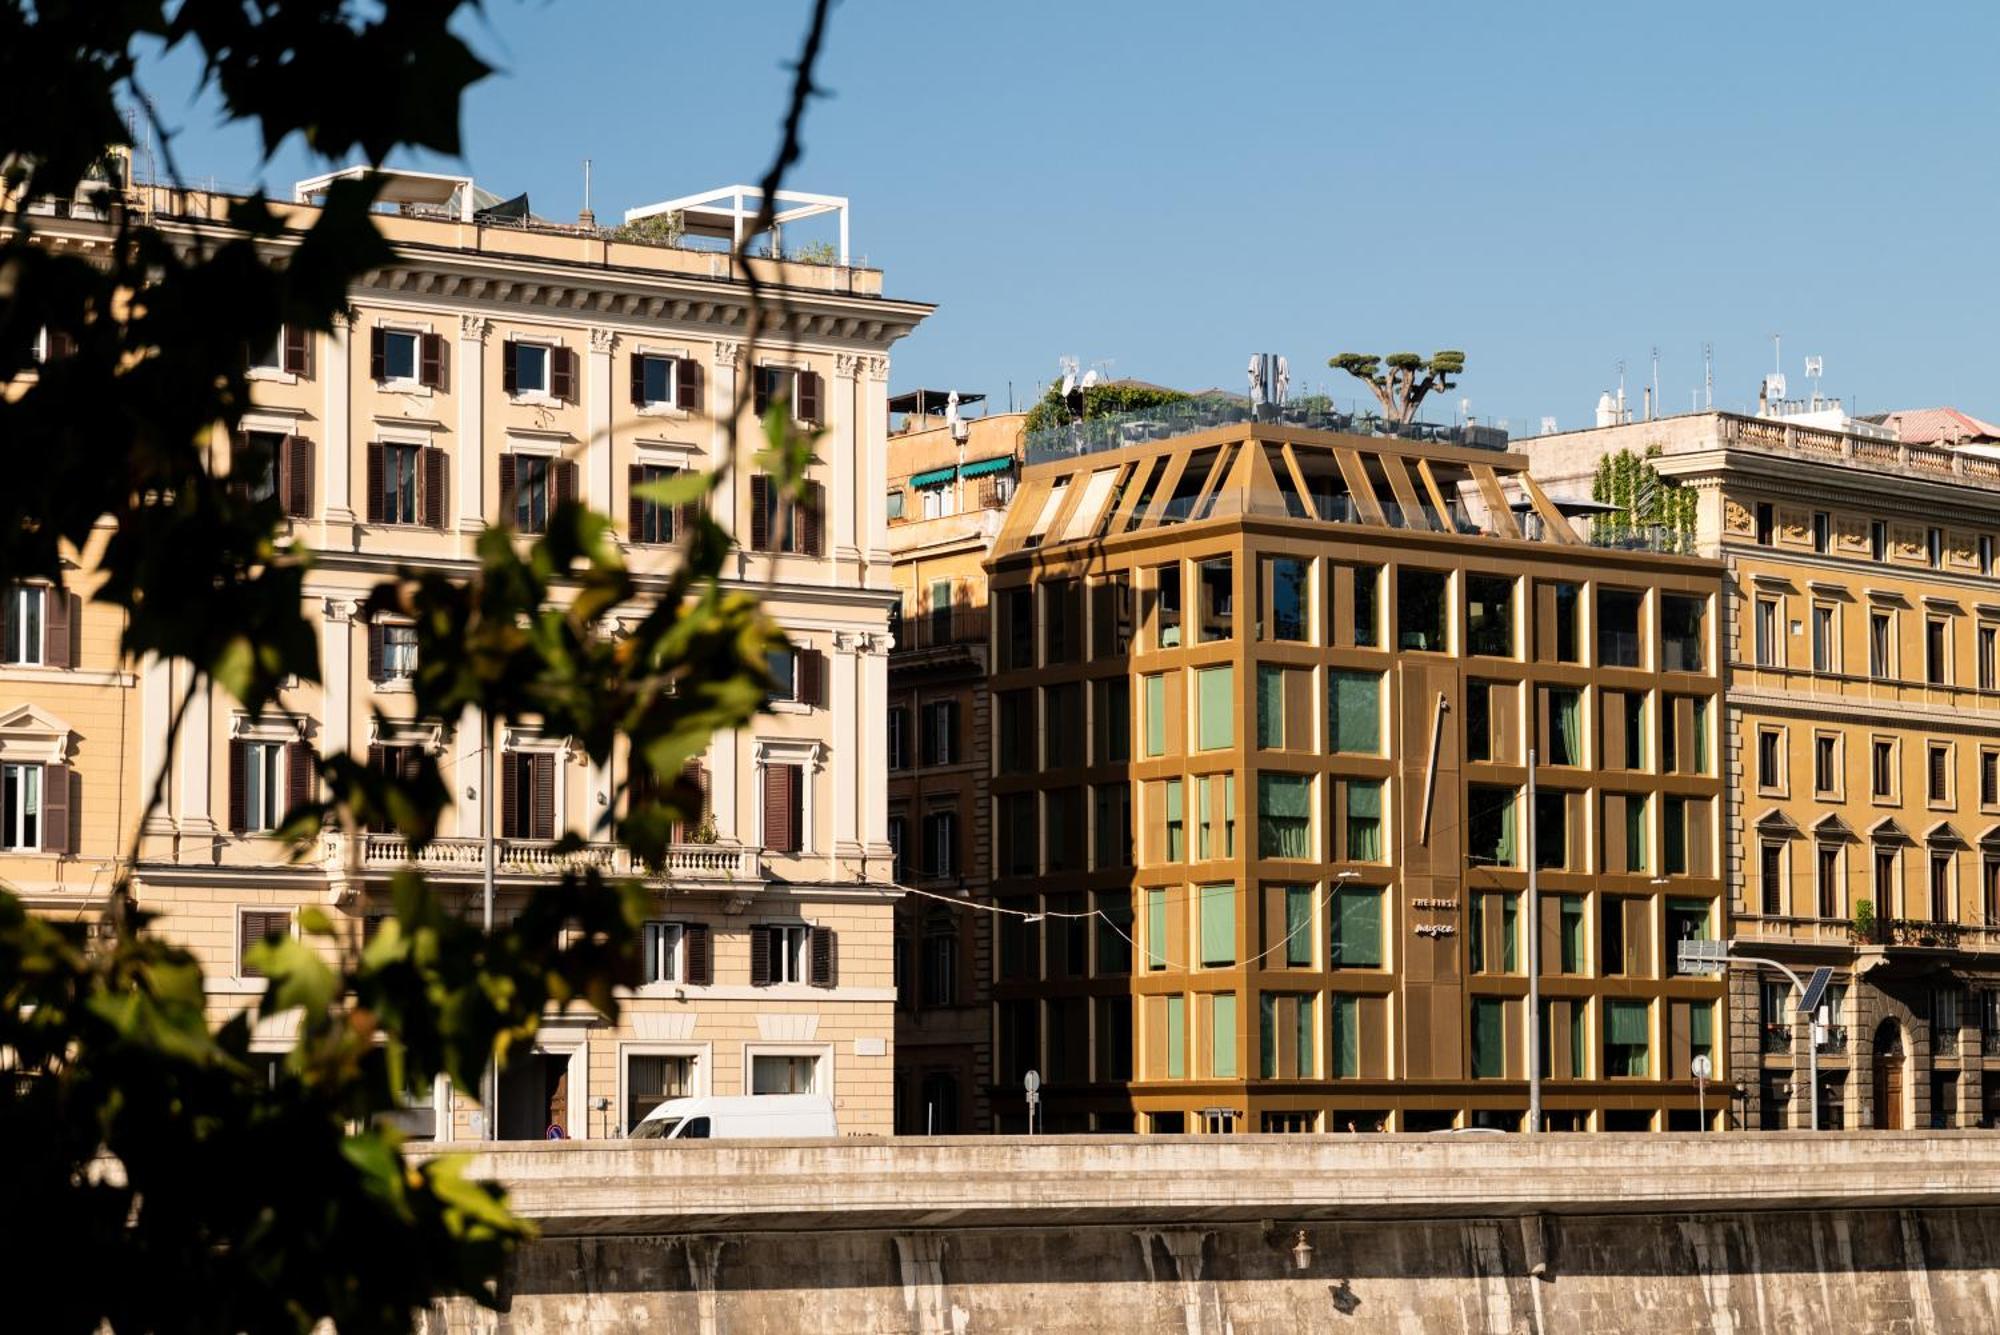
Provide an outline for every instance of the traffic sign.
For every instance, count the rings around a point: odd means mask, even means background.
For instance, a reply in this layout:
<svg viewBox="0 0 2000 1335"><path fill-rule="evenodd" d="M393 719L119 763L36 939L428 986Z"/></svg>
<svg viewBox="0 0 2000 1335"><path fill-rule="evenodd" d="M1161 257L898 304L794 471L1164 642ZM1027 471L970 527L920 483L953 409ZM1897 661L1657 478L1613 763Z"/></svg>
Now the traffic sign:
<svg viewBox="0 0 2000 1335"><path fill-rule="evenodd" d="M1707 1054L1696 1054L1690 1064L1691 1075L1698 1081L1705 1081L1712 1075L1712 1065L1711 1060Z"/></svg>

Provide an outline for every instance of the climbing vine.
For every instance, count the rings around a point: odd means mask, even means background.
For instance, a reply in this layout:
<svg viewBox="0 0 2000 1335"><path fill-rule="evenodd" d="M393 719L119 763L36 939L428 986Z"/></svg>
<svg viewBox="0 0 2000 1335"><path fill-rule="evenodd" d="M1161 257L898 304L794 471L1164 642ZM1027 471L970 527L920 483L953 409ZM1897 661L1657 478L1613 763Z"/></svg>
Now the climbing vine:
<svg viewBox="0 0 2000 1335"><path fill-rule="evenodd" d="M1618 512L1597 515L1593 520L1593 541L1605 545L1625 545L1640 542L1673 550L1693 550L1698 494L1691 488L1661 477L1653 461L1662 453L1659 445L1651 445L1641 456L1628 449L1601 458L1592 483L1592 500L1617 506Z"/></svg>

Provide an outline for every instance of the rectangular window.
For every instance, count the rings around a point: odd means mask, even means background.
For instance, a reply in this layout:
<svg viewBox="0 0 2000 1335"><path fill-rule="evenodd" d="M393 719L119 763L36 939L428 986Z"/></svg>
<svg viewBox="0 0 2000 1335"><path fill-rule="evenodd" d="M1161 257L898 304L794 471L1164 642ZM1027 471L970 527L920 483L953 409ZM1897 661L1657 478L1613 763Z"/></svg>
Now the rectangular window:
<svg viewBox="0 0 2000 1335"><path fill-rule="evenodd" d="M1259 820L1259 856L1267 858L1308 859L1312 857L1311 838L1311 779L1302 775L1263 773L1258 776Z"/></svg>
<svg viewBox="0 0 2000 1335"><path fill-rule="evenodd" d="M1313 924L1315 891L1311 885L1285 886L1283 893L1284 915L1283 926L1285 933L1282 955L1287 968L1312 968L1314 943Z"/></svg>
<svg viewBox="0 0 2000 1335"><path fill-rule="evenodd" d="M1123 781L1096 786L1094 790L1095 859L1094 866L1096 870L1124 869L1132 866L1132 835L1131 787Z"/></svg>
<svg viewBox="0 0 2000 1335"><path fill-rule="evenodd" d="M1820 734L1814 737L1815 763L1814 767L1816 796L1837 794L1840 788L1838 761L1837 736Z"/></svg>
<svg viewBox="0 0 2000 1335"><path fill-rule="evenodd" d="M1872 887L1875 911L1879 917L1891 918L1900 916L1898 905L1899 898L1896 854L1893 849L1878 847L1874 850ZM1997 864L1989 862L1989 870ZM1988 921L1993 921L1990 911Z"/></svg>
<svg viewBox="0 0 2000 1335"><path fill-rule="evenodd" d="M1237 701L1234 690L1232 665L1223 665L1196 669L1195 674L1198 711L1197 748L1203 750L1226 749L1234 744L1233 726Z"/></svg>
<svg viewBox="0 0 2000 1335"><path fill-rule="evenodd" d="M1029 588L1002 589L998 594L1003 670L1018 670L1034 667L1036 652L1034 622L1033 590Z"/></svg>
<svg viewBox="0 0 2000 1335"><path fill-rule="evenodd" d="M272 742L242 742L243 759L245 832L266 832L278 829L283 822L285 744Z"/></svg>
<svg viewBox="0 0 2000 1335"><path fill-rule="evenodd" d="M1181 644L1182 598L1182 574L1180 564L1161 566L1155 572L1155 625L1156 647L1163 649L1177 647Z"/></svg>
<svg viewBox="0 0 2000 1335"><path fill-rule="evenodd" d="M625 1084L626 1100L624 1125L628 1132L662 1103L670 1099L691 1097L695 1094L694 1073L695 1058L691 1056L655 1055L632 1053L625 1056Z"/></svg>
<svg viewBox="0 0 2000 1335"><path fill-rule="evenodd" d="M1774 544L1775 521L1773 504L1769 502L1757 502L1755 506L1755 542L1759 545L1768 547Z"/></svg>
<svg viewBox="0 0 2000 1335"><path fill-rule="evenodd" d="M552 481L554 460L544 456L520 454L509 456L513 463L512 523L523 533L541 533L546 531L549 515L554 506Z"/></svg>
<svg viewBox="0 0 2000 1335"><path fill-rule="evenodd" d="M1632 873L1643 873L1649 869L1648 851L1649 809L1648 797L1643 794L1628 794L1624 799L1626 829L1625 870Z"/></svg>
<svg viewBox="0 0 2000 1335"><path fill-rule="evenodd" d="M668 922L650 922L645 924L642 936L641 980L646 983L680 982L684 931L683 924Z"/></svg>
<svg viewBox="0 0 2000 1335"><path fill-rule="evenodd" d="M1383 968L1383 909L1384 891L1379 887L1342 884L1333 893L1331 905L1331 937L1329 963L1332 968Z"/></svg>
<svg viewBox="0 0 2000 1335"><path fill-rule="evenodd" d="M1272 603L1270 610L1269 634L1272 639L1283 641L1304 641L1308 639L1308 562L1296 558L1280 557L1269 560Z"/></svg>
<svg viewBox="0 0 2000 1335"><path fill-rule="evenodd" d="M1822 843L1816 850L1816 883L1818 916L1823 919L1836 919L1844 916L1842 905L1843 898L1840 871L1839 848Z"/></svg>
<svg viewBox="0 0 2000 1335"><path fill-rule="evenodd" d="M1261 664L1257 671L1256 719L1257 745L1264 749L1282 749L1285 744L1285 669Z"/></svg>
<svg viewBox="0 0 2000 1335"><path fill-rule="evenodd" d="M1171 1079L1186 1078L1186 1029L1185 998L1180 995L1166 997L1166 1019L1167 1077Z"/></svg>
<svg viewBox="0 0 2000 1335"><path fill-rule="evenodd" d="M1474 865L1514 867L1519 865L1516 841L1516 810L1519 796L1514 788L1485 785L1469 785L1467 791L1467 858Z"/></svg>
<svg viewBox="0 0 2000 1335"><path fill-rule="evenodd" d="M1578 767L1584 763L1582 728L1582 698L1580 690L1572 688L1550 688L1547 693L1549 708L1548 751L1546 764Z"/></svg>
<svg viewBox="0 0 2000 1335"><path fill-rule="evenodd" d="M1930 916L1932 921L1942 923L1956 922L1953 901L1952 866L1954 857L1947 852L1932 852L1930 860Z"/></svg>
<svg viewBox="0 0 2000 1335"><path fill-rule="evenodd" d="M1891 635L1892 631L1891 613L1876 610L1870 612L1870 632L1869 645L1871 678L1878 680L1894 677Z"/></svg>
<svg viewBox="0 0 2000 1335"><path fill-rule="evenodd" d="M1698 596L1661 593L1660 600L1661 637L1663 658L1662 669L1668 671L1701 672L1704 666L1706 598Z"/></svg>
<svg viewBox="0 0 2000 1335"><path fill-rule="evenodd" d="M1545 870L1560 870L1567 867L1569 842L1568 817L1569 796L1561 791L1538 790L1535 795L1534 828L1536 867Z"/></svg>
<svg viewBox="0 0 2000 1335"><path fill-rule="evenodd" d="M4 643L0 643L0 661L12 665L40 665L44 662L45 616L49 590L43 586L27 585L4 589L4 615L0 617L0 627L4 627Z"/></svg>
<svg viewBox="0 0 2000 1335"><path fill-rule="evenodd" d="M420 448L414 445L385 444L381 447L382 467L382 493L380 501L381 522L389 524L414 525L420 523L419 488Z"/></svg>
<svg viewBox="0 0 2000 1335"><path fill-rule="evenodd" d="M1667 795L1662 800L1663 833L1662 844L1662 871L1665 876L1687 875L1689 862L1687 811L1688 798L1678 795Z"/></svg>
<svg viewBox="0 0 2000 1335"><path fill-rule="evenodd" d="M1092 682L1093 726L1096 742L1093 764L1122 763L1130 758L1130 697L1129 678L1120 676Z"/></svg>
<svg viewBox="0 0 2000 1335"><path fill-rule="evenodd" d="M957 875L957 813L952 809L927 812L923 819L923 852L926 862L924 869L932 878L947 879Z"/></svg>
<svg viewBox="0 0 2000 1335"><path fill-rule="evenodd" d="M1237 996L1233 993L1219 993L1208 996L1210 1052L1210 1076L1220 1079L1235 1078L1238 1074Z"/></svg>
<svg viewBox="0 0 2000 1335"><path fill-rule="evenodd" d="M1264 992L1260 996L1259 1048L1261 1077L1267 1079L1311 1078L1315 1075L1314 995Z"/></svg>
<svg viewBox="0 0 2000 1335"><path fill-rule="evenodd" d="M1374 564L1352 567L1352 605L1351 630L1352 644L1356 647L1377 647L1380 643L1381 598L1380 591L1383 568Z"/></svg>
<svg viewBox="0 0 2000 1335"><path fill-rule="evenodd" d="M1929 618L1926 627L1926 681L1933 685L1949 684L1948 622L1941 618Z"/></svg>
<svg viewBox="0 0 2000 1335"><path fill-rule="evenodd" d="M1166 753L1166 677L1160 673L1145 677L1145 740L1147 757L1157 757Z"/></svg>
<svg viewBox="0 0 2000 1335"><path fill-rule="evenodd" d="M1330 1073L1334 1078L1351 1078L1359 1075L1360 1029L1360 998L1350 994L1335 993L1331 996L1330 1023L1332 1042L1332 1058Z"/></svg>
<svg viewBox="0 0 2000 1335"><path fill-rule="evenodd" d="M1871 559L1877 562L1886 561L1888 555L1887 526L1885 521L1877 519L1870 522L1870 549Z"/></svg>
<svg viewBox="0 0 2000 1335"><path fill-rule="evenodd" d="M381 650L380 673L377 680L385 682L408 680L414 676L418 666L418 633L414 624L384 623L375 628L380 637Z"/></svg>
<svg viewBox="0 0 2000 1335"><path fill-rule="evenodd" d="M1330 750L1336 753L1381 754L1382 674L1328 669Z"/></svg>
<svg viewBox="0 0 2000 1335"><path fill-rule="evenodd" d="M1098 892L1094 897L1095 918L1095 976L1102 977L1127 975L1131 972L1132 958L1131 934L1133 926L1132 902L1127 891Z"/></svg>
<svg viewBox="0 0 2000 1335"><path fill-rule="evenodd" d="M388 329L377 329L376 334L381 350L381 370L376 379L387 382L415 382L419 374L419 335L411 331Z"/></svg>
<svg viewBox="0 0 2000 1335"><path fill-rule="evenodd" d="M1624 697L1624 726L1625 768L1632 770L1644 770L1647 766L1647 738L1646 715L1647 698L1644 692L1625 692Z"/></svg>
<svg viewBox="0 0 2000 1335"><path fill-rule="evenodd" d="M1667 938L1671 946L1666 965L1669 974L1675 976L1682 975L1678 965L1678 942L1685 940L1707 941L1713 938L1711 927L1711 907L1708 901L1687 899L1669 899L1666 906Z"/></svg>
<svg viewBox="0 0 2000 1335"><path fill-rule="evenodd" d="M1783 890L1784 847L1776 841L1765 841L1760 848L1760 903L1762 913L1767 916L1779 916L1783 914L1784 897Z"/></svg>
<svg viewBox="0 0 2000 1335"><path fill-rule="evenodd" d="M1829 673L1837 670L1837 642L1835 608L1823 605L1815 605L1812 609L1812 663L1814 672Z"/></svg>
<svg viewBox="0 0 2000 1335"><path fill-rule="evenodd" d="M1146 890L1147 926L1147 965L1150 970L1163 970L1167 967L1168 921L1167 890L1158 888Z"/></svg>
<svg viewBox="0 0 2000 1335"><path fill-rule="evenodd" d="M1202 967L1213 970L1236 962L1236 887L1232 885L1202 885Z"/></svg>
<svg viewBox="0 0 2000 1335"><path fill-rule="evenodd" d="M636 543L658 545L670 544L676 540L677 507L641 498L635 494L631 499L629 516L630 540ZM681 470L660 465L640 464L633 467L630 482L638 488L665 483L678 475Z"/></svg>
<svg viewBox="0 0 2000 1335"><path fill-rule="evenodd" d="M0 766L0 848L16 851L36 851L42 847L43 804L42 786L45 768L40 764L8 763Z"/></svg>
<svg viewBox="0 0 2000 1335"><path fill-rule="evenodd" d="M549 393L551 349L542 345L524 342L510 341L504 347L511 364L512 394Z"/></svg>
<svg viewBox="0 0 2000 1335"><path fill-rule="evenodd" d="M1471 1048L1472 1074L1474 1078L1500 1078L1505 1076L1505 1047L1504 1002L1500 998L1474 997L1471 1004Z"/></svg>
<svg viewBox="0 0 2000 1335"><path fill-rule="evenodd" d="M1642 665L1641 623L1643 594L1635 590L1599 589L1597 602L1599 659L1600 667L1638 667Z"/></svg>
<svg viewBox="0 0 2000 1335"><path fill-rule="evenodd" d="M1626 899L1600 895L1600 920L1599 943L1601 972L1608 977L1628 974L1626 927Z"/></svg>
<svg viewBox="0 0 2000 1335"><path fill-rule="evenodd" d="M635 353L633 357L633 397L637 406L657 406L674 404L679 359L665 356Z"/></svg>
<svg viewBox="0 0 2000 1335"><path fill-rule="evenodd" d="M1081 683L1072 681L1044 687L1042 693L1042 766L1046 771L1077 767L1085 763L1084 754L1088 738L1083 715L1084 703Z"/></svg>
<svg viewBox="0 0 2000 1335"><path fill-rule="evenodd" d="M1380 780L1345 780L1346 808L1345 832L1347 860L1357 862L1380 862L1384 860L1383 839L1383 784Z"/></svg>
<svg viewBox="0 0 2000 1335"><path fill-rule="evenodd" d="M1980 775L1980 803L1984 806L2000 805L2000 754L1990 750L1982 750L1979 757Z"/></svg>
<svg viewBox="0 0 2000 1335"><path fill-rule="evenodd" d="M1991 578L1995 572L1995 538L1989 534L1981 534L1978 539L1978 561L1981 574Z"/></svg>
<svg viewBox="0 0 2000 1335"><path fill-rule="evenodd" d="M1447 632L1449 597L1449 577L1445 572L1405 568L1398 570L1397 581L1398 648L1439 653L1449 651Z"/></svg>
<svg viewBox="0 0 2000 1335"><path fill-rule="evenodd" d="M955 699L926 701L922 707L922 763L927 766L939 766L953 764L958 758L957 737L958 703Z"/></svg>
<svg viewBox="0 0 2000 1335"><path fill-rule="evenodd" d="M1814 511L1812 517L1812 538L1814 552L1823 555L1831 552L1831 516L1825 511Z"/></svg>
<svg viewBox="0 0 2000 1335"><path fill-rule="evenodd" d="M793 853L803 851L806 846L803 816L805 768L801 765L765 764L763 768L763 844L772 852Z"/></svg>
<svg viewBox="0 0 2000 1335"><path fill-rule="evenodd" d="M1233 638L1233 561L1227 557L1204 560L1197 565L1201 600L1199 612L1200 642L1207 643Z"/></svg>
<svg viewBox="0 0 2000 1335"><path fill-rule="evenodd" d="M1464 691L1466 730L1465 757L1468 762L1489 762L1493 760L1492 714L1491 701L1492 683L1479 680L1467 680Z"/></svg>
<svg viewBox="0 0 2000 1335"><path fill-rule="evenodd" d="M1996 685L1996 627L1982 624L1977 631L1977 682L1979 690L1992 691Z"/></svg>
<svg viewBox="0 0 2000 1335"><path fill-rule="evenodd" d="M1950 783L1950 748L1944 744L1932 743L1928 749L1928 777L1927 788L1928 800L1933 803L1942 804L1949 801Z"/></svg>
<svg viewBox="0 0 2000 1335"><path fill-rule="evenodd" d="M752 1054L750 1094L758 1095L810 1094L816 1092L819 1058L811 1055L792 1055Z"/></svg>
<svg viewBox="0 0 2000 1335"><path fill-rule="evenodd" d="M1554 655L1557 662L1582 663L1582 647L1578 612L1582 588L1575 583L1562 582L1554 584Z"/></svg>
<svg viewBox="0 0 2000 1335"><path fill-rule="evenodd" d="M1515 654L1513 609L1515 581L1504 577L1468 574L1466 578L1467 628L1467 652L1472 655L1511 657Z"/></svg>
<svg viewBox="0 0 2000 1335"><path fill-rule="evenodd" d="M761 924L752 929L759 937L757 944L767 953L768 975L764 980L770 984L804 983L808 981L808 950L812 929L804 925L776 924Z"/></svg>
<svg viewBox="0 0 2000 1335"><path fill-rule="evenodd" d="M1760 729L1757 735L1757 783L1760 788L1774 789L1782 787L1782 734L1774 729Z"/></svg>
<svg viewBox="0 0 2000 1335"><path fill-rule="evenodd" d="M1942 528L1932 527L1927 530L1926 539L1926 548L1928 564L1934 569L1942 569L1944 562L1944 546Z"/></svg>
<svg viewBox="0 0 2000 1335"><path fill-rule="evenodd" d="M1605 1075L1611 1077L1645 1078L1649 1073L1650 1017L1648 1002L1615 998L1605 998L1603 1002L1605 1019Z"/></svg>
<svg viewBox="0 0 2000 1335"><path fill-rule="evenodd" d="M1712 772L1709 761L1710 752L1708 719L1710 702L1708 697L1694 697L1692 709L1692 724L1694 755L1693 773L1706 775Z"/></svg>
<svg viewBox="0 0 2000 1335"><path fill-rule="evenodd" d="M1565 894L1560 896L1558 908L1559 931L1558 952L1560 973L1567 975L1581 974L1584 969L1585 943L1585 901L1582 895Z"/></svg>
<svg viewBox="0 0 2000 1335"><path fill-rule="evenodd" d="M1759 666L1778 666L1780 659L1778 605L1775 599L1759 598L1756 601L1754 639L1755 662Z"/></svg>

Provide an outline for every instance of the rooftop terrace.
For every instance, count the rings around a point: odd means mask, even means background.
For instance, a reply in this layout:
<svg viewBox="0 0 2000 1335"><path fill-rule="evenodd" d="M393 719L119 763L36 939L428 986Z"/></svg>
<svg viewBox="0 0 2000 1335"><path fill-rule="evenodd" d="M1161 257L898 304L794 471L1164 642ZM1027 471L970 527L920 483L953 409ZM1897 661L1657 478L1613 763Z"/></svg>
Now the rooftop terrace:
<svg viewBox="0 0 2000 1335"><path fill-rule="evenodd" d="M1496 450L1507 449L1507 431L1475 424L1452 426L1427 423L1396 423L1371 414L1341 411L1321 400L1253 409L1248 399L1229 396L1198 396L1186 400L1130 412L1107 414L1028 433L1025 454L1030 465L1114 450L1137 444L1163 440L1229 425L1254 422L1362 436L1381 436L1413 441L1444 443Z"/></svg>

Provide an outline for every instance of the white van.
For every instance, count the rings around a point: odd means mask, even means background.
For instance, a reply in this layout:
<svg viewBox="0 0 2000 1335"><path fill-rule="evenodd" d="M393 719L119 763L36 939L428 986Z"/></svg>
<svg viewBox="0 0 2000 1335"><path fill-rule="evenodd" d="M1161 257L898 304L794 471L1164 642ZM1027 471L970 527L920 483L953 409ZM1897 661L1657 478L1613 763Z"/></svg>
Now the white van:
<svg viewBox="0 0 2000 1335"><path fill-rule="evenodd" d="M831 1101L825 1095L787 1094L722 1097L679 1098L663 1101L629 1132L630 1139L730 1139L832 1137L839 1134Z"/></svg>

